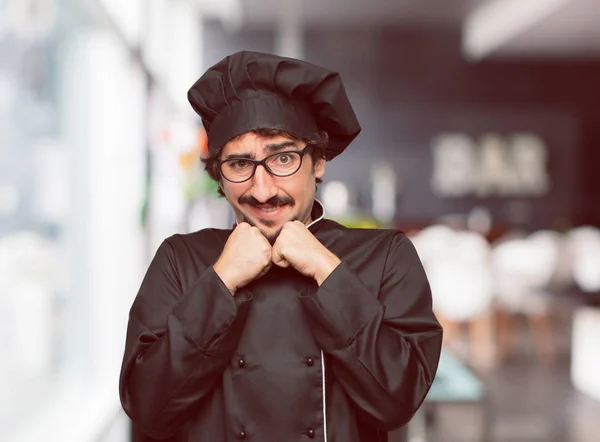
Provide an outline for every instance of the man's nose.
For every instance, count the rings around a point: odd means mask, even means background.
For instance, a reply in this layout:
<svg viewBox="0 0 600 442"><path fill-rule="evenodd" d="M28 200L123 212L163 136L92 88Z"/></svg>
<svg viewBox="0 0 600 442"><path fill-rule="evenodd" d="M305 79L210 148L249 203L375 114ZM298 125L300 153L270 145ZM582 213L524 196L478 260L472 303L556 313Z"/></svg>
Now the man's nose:
<svg viewBox="0 0 600 442"><path fill-rule="evenodd" d="M277 189L274 177L266 170L264 166L260 165L256 169L252 181L252 186L250 194L259 202L264 203L277 194Z"/></svg>

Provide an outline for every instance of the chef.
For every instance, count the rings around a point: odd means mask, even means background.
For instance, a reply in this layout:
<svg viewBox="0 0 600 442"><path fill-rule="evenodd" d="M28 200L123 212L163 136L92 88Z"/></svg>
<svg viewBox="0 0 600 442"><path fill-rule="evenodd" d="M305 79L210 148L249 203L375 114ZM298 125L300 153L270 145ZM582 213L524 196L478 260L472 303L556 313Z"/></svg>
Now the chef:
<svg viewBox="0 0 600 442"><path fill-rule="evenodd" d="M174 438L186 442L228 442L247 440L266 442L364 442L387 441L387 432L406 424L421 405L434 379L441 349L442 330L433 313L430 286L413 245L403 232L392 229L349 229L325 217L325 207L314 197L328 162L342 153L361 130L338 73L300 60L246 51L232 54L210 68L189 90L188 98L207 130L210 149L204 165L235 213L236 223L231 229L205 229L187 234L174 234L163 241L150 264L130 312L119 392L124 410L141 430L154 439Z"/></svg>

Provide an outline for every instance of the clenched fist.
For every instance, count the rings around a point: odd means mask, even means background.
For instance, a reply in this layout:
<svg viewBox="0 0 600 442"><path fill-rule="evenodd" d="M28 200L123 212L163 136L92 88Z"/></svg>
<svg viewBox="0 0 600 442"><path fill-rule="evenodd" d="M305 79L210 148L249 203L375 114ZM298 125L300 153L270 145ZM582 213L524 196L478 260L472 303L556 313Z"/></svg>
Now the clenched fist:
<svg viewBox="0 0 600 442"><path fill-rule="evenodd" d="M242 287L266 274L272 265L272 248L270 243L262 234L258 228L244 222L238 224L229 237L219 258L213 267L214 270L228 288L232 294Z"/></svg>
<svg viewBox="0 0 600 442"><path fill-rule="evenodd" d="M285 223L272 249L272 260L273 264L283 267L293 266L299 272L306 276L313 278L319 286L340 263L339 258L325 247L308 229L301 221L291 221Z"/></svg>

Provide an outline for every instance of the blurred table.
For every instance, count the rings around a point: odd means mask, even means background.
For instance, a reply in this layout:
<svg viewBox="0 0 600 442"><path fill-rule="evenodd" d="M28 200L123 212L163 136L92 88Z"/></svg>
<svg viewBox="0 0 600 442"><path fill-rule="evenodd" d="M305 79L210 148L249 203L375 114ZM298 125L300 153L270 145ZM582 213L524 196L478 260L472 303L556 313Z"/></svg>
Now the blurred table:
<svg viewBox="0 0 600 442"><path fill-rule="evenodd" d="M436 440L436 431L437 412L440 406L449 405L467 405L479 407L481 414L481 431L480 441L485 442L491 441L492 414L486 387L482 380L472 370L445 348L441 355L437 373L432 386L426 398L420 413L409 432L411 436L409 440L432 442Z"/></svg>

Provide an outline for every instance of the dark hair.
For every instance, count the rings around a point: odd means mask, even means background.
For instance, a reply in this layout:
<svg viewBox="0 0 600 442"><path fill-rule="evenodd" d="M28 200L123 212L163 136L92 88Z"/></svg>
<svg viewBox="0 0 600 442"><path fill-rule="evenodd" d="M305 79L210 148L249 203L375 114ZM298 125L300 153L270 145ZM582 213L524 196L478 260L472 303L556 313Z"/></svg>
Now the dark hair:
<svg viewBox="0 0 600 442"><path fill-rule="evenodd" d="M309 137L302 137L290 132L276 129L263 128L250 131L250 132L262 137L271 138L281 136L301 141L306 143L306 148L310 147L309 153L312 159L313 164L313 168L316 161L326 157L325 152L329 139L327 132L323 131L316 133ZM216 151L211 153L206 157L201 159L206 171L212 179L218 183L222 182L218 162L222 151L222 147ZM229 141L236 141L246 134L240 134ZM226 196L219 185L218 194L222 197ZM316 177L316 183L320 184L323 180Z"/></svg>

